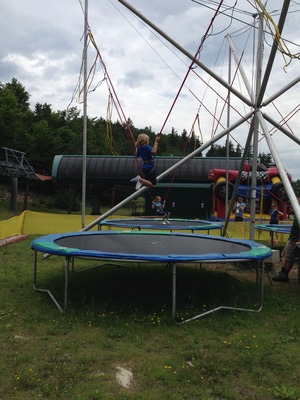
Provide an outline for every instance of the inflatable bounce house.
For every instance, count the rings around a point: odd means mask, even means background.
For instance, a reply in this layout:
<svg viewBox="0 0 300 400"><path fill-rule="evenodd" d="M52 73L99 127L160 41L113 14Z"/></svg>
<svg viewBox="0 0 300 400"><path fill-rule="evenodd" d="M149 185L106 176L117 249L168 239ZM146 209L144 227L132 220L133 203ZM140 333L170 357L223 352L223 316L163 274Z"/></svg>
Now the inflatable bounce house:
<svg viewBox="0 0 300 400"><path fill-rule="evenodd" d="M212 215L218 218L222 219L226 217L226 192L228 189L228 200L231 200L235 185L238 184L237 193L237 197L242 197L247 205L250 195L252 175L252 164L244 164L239 184L237 182L238 174L238 170L213 169L209 170L208 179L213 182L211 194L212 194ZM274 165L268 168L262 164L258 164L257 167L256 179L257 183L256 189L257 207L257 212L261 214L268 214L271 207L271 202L276 202L279 208L283 213L286 219L288 197L283 184L280 178L278 169ZM287 174L290 181L291 181L291 176Z"/></svg>

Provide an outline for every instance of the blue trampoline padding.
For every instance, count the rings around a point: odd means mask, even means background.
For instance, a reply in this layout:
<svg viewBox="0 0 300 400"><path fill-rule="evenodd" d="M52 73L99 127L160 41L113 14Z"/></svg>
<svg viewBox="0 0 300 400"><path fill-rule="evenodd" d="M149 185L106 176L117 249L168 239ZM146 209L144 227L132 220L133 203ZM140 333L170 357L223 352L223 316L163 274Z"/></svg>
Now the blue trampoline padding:
<svg viewBox="0 0 300 400"><path fill-rule="evenodd" d="M291 224L259 224L255 226L256 229L261 230L280 233L289 234L292 226Z"/></svg>
<svg viewBox="0 0 300 400"><path fill-rule="evenodd" d="M103 226L116 227L120 227L136 229L146 229L169 230L209 230L220 229L222 228L222 224L218 222L213 222L202 220L180 219L169 219L170 224L166 225L162 224L162 217L157 217L155 218L132 218L112 219L108 219L100 222L99 225Z"/></svg>
<svg viewBox="0 0 300 400"><path fill-rule="evenodd" d="M182 262L218 261L241 260L262 260L272 255L272 250L266 246L249 240L231 239L206 235L164 232L142 231L132 231L126 232L107 230L109 231L87 232L77 232L62 234L55 234L43 236L33 240L31 244L32 249L40 252L67 257L75 257L117 260L163 262L169 263Z"/></svg>

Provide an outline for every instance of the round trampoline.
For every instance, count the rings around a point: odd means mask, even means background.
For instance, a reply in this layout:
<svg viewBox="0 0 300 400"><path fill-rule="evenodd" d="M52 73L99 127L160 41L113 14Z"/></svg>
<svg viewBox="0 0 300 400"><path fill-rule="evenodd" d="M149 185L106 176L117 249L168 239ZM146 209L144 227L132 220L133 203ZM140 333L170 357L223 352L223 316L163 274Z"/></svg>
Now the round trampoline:
<svg viewBox="0 0 300 400"><path fill-rule="evenodd" d="M68 283L69 261L73 263L75 258L80 258L117 261L140 262L161 262L172 266L172 318L177 323L185 323L222 308L250 311L260 311L262 307L263 285L263 260L271 255L272 251L268 247L249 240L230 239L219 237L186 233L178 233L146 231L109 231L81 232L43 236L33 240L31 246L35 252L34 263L34 288L48 293L59 309L63 312L63 309L53 295L48 289L38 289L37 284L37 252L66 257L67 262L65 269L65 279L64 310L67 306L67 295ZM176 313L176 263L203 262L230 262L252 262L252 269L254 264L261 273L261 304L258 310L222 306L198 315L187 320L178 322L175 317Z"/></svg>
<svg viewBox="0 0 300 400"><path fill-rule="evenodd" d="M291 224L259 224L254 227L257 229L263 231L277 232L280 233L289 234L292 226Z"/></svg>
<svg viewBox="0 0 300 400"><path fill-rule="evenodd" d="M114 219L106 220L99 222L99 229L101 230L102 226L113 227L119 227L135 229L141 230L144 229L153 230L151 229L160 230L165 230L172 231L176 230L189 231L193 232L196 231L207 231L219 229L221 231L222 227L222 223L213 222L202 220L180 219L169 219L169 224L163 224L163 218L156 218L134 218Z"/></svg>
<svg viewBox="0 0 300 400"><path fill-rule="evenodd" d="M259 224L255 226L255 229L259 230L260 232L262 231L266 231L270 232L271 240L271 247L273 247L274 239L274 234L275 232L285 234L289 234L292 226L291 224Z"/></svg>

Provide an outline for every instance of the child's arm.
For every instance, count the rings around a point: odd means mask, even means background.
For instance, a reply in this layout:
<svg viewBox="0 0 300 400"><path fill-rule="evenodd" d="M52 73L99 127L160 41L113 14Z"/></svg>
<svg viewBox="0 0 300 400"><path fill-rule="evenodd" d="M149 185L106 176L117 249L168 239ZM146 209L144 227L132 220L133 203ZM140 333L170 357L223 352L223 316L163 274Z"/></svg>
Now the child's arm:
<svg viewBox="0 0 300 400"><path fill-rule="evenodd" d="M160 140L161 134L158 134L156 137L154 144L152 148L152 151L151 151L154 155L157 151L158 144Z"/></svg>

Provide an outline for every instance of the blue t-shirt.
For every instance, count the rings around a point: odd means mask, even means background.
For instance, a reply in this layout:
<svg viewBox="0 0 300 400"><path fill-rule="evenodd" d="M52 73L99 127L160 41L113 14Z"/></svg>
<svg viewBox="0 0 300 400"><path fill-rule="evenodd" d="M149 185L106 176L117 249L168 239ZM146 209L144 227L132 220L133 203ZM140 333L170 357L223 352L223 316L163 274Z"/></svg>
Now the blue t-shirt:
<svg viewBox="0 0 300 400"><path fill-rule="evenodd" d="M153 206L155 210L156 215L162 216L167 215L167 213L164 209L163 204L160 202L156 202L154 199L153 204Z"/></svg>
<svg viewBox="0 0 300 400"><path fill-rule="evenodd" d="M153 201L153 205L156 213L164 211L162 203L160 202Z"/></svg>
<svg viewBox="0 0 300 400"><path fill-rule="evenodd" d="M141 146L137 148L137 154L136 152L137 157L138 157L142 158L143 162L143 164L142 168L153 168L154 164L154 156L152 153L152 147L149 145L144 145L146 146Z"/></svg>
<svg viewBox="0 0 300 400"><path fill-rule="evenodd" d="M270 214L270 224L277 224L279 223L278 218L278 209L275 209L271 211Z"/></svg>

